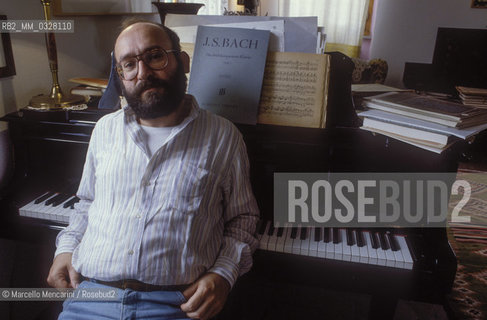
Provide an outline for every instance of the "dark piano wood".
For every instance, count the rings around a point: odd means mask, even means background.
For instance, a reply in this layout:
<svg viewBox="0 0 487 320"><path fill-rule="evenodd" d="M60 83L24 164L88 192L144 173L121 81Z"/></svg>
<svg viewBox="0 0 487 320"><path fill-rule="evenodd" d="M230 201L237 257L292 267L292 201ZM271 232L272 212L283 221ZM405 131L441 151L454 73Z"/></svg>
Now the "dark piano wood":
<svg viewBox="0 0 487 320"><path fill-rule="evenodd" d="M423 150L395 140L358 129L360 122L354 112L350 90L350 79L352 64L341 54L333 53L329 111L326 129L295 128L265 125L237 125L246 142L251 166L251 177L254 190L263 218L272 219L273 205L273 172L456 172L459 155L463 149L463 144L459 143L440 155ZM391 269L384 273L384 268L314 258L256 251L253 270L238 281L227 306L219 319L254 319L243 310L250 306L253 316L262 315L261 319L274 319L265 315L270 304L275 303L270 296L258 303L252 298L260 293L305 288L306 293L322 288L343 292L354 292L371 296L370 319L376 319L391 316L398 298L442 303L445 295L451 288L456 270L456 259L448 243L445 229L424 229L400 230L409 234L416 254L419 258L413 271ZM9 185L8 192L1 203L2 237L54 244L55 225L47 221L40 221L18 216L18 209L46 190L74 192L79 182L90 135L96 121L108 111L88 110L80 112L75 111L40 113L22 111L10 114L0 120L8 122L15 155L15 173Z"/></svg>

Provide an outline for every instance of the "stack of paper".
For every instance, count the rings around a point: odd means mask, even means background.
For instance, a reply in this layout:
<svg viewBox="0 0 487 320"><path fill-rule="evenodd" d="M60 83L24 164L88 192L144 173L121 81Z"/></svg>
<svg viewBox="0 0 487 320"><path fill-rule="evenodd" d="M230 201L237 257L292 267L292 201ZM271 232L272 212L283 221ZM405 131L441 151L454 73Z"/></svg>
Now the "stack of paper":
<svg viewBox="0 0 487 320"><path fill-rule="evenodd" d="M487 129L487 110L469 107L461 104L420 95L409 92L393 92L364 98L364 104L369 110L358 114L364 118L362 129L386 135L436 153L440 153L446 149L453 143L460 139L468 139L483 130Z"/></svg>
<svg viewBox="0 0 487 320"><path fill-rule="evenodd" d="M326 40L326 35L324 27L320 26L319 25L317 32L317 46L316 53L318 54L322 54L325 52Z"/></svg>
<svg viewBox="0 0 487 320"><path fill-rule="evenodd" d="M487 89L481 88L474 88L459 86L456 87L463 104L480 108L487 108Z"/></svg>

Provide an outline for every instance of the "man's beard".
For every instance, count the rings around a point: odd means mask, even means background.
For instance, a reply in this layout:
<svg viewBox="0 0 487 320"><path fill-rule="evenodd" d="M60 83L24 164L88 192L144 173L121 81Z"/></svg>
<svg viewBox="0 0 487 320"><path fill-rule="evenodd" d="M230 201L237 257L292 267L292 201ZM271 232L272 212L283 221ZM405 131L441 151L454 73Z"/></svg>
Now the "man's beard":
<svg viewBox="0 0 487 320"><path fill-rule="evenodd" d="M177 109L185 95L186 90L187 78L180 63L175 74L168 80L159 79L154 76L149 75L147 79L139 82L136 86L133 91L129 93L122 84L122 92L131 108L138 117L142 119L153 119L166 116L172 113ZM158 91L153 91L145 93L142 99L142 95L144 91L152 88L161 88L165 90L162 93Z"/></svg>

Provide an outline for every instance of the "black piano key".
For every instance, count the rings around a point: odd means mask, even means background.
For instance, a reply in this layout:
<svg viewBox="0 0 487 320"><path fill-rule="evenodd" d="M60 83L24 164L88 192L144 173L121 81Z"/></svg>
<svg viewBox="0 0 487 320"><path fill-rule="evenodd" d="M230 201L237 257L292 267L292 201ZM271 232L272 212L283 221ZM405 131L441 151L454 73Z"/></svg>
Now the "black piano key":
<svg viewBox="0 0 487 320"><path fill-rule="evenodd" d="M386 238L385 240L385 235L382 233L378 232L377 234L379 238L379 241L380 245L383 250L387 250L391 248L389 246L388 244Z"/></svg>
<svg viewBox="0 0 487 320"><path fill-rule="evenodd" d="M351 229L346 229L347 243L348 246L351 246L355 244L355 243L352 231Z"/></svg>
<svg viewBox="0 0 487 320"><path fill-rule="evenodd" d="M407 237L405 238L407 247L411 255L413 261L416 262L418 261L418 256L416 254L416 248L413 244L409 237Z"/></svg>
<svg viewBox="0 0 487 320"><path fill-rule="evenodd" d="M52 197L49 199L45 201L45 205L47 206L52 204L63 196L64 195L60 193L59 192L56 196Z"/></svg>
<svg viewBox="0 0 487 320"><path fill-rule="evenodd" d="M400 249L400 247L398 243L393 234L391 234L388 230L385 235L390 245L392 251L399 251Z"/></svg>
<svg viewBox="0 0 487 320"><path fill-rule="evenodd" d="M339 229L337 228L332 228L332 232L333 242L335 244L341 243L341 239Z"/></svg>
<svg viewBox="0 0 487 320"><path fill-rule="evenodd" d="M55 194L54 192L49 192L45 194L38 198L34 200L34 204L38 204L44 201Z"/></svg>
<svg viewBox="0 0 487 320"><path fill-rule="evenodd" d="M313 230L315 231L314 240L314 241L318 242L321 241L321 228L317 227Z"/></svg>
<svg viewBox="0 0 487 320"><path fill-rule="evenodd" d="M292 227L291 232L291 237L292 239L296 239L297 234L298 230L298 228L296 227Z"/></svg>
<svg viewBox="0 0 487 320"><path fill-rule="evenodd" d="M271 224L268 230L267 234L268 236L272 236L274 234L275 228L272 222L271 223Z"/></svg>
<svg viewBox="0 0 487 320"><path fill-rule="evenodd" d="M72 195L67 194L63 194L62 197L60 197L51 204L55 207L61 204L71 197Z"/></svg>
<svg viewBox="0 0 487 320"><path fill-rule="evenodd" d="M379 244L377 239L377 235L373 232L369 232L369 234L371 245L373 249L377 249L379 248Z"/></svg>
<svg viewBox="0 0 487 320"><path fill-rule="evenodd" d="M324 228L323 229L323 240L325 243L329 243L330 241L330 228L326 227Z"/></svg>
<svg viewBox="0 0 487 320"><path fill-rule="evenodd" d="M284 229L283 227L279 227L277 230L277 237L282 237L283 235Z"/></svg>
<svg viewBox="0 0 487 320"><path fill-rule="evenodd" d="M75 196L76 197L74 197L70 200L65 203L64 202L63 208L66 208L71 207L71 209L74 209L74 204L78 202L79 202L80 199L79 198Z"/></svg>
<svg viewBox="0 0 487 320"><path fill-rule="evenodd" d="M302 227L301 229L300 238L302 240L306 240L307 238L307 229L306 227Z"/></svg>
<svg viewBox="0 0 487 320"><path fill-rule="evenodd" d="M365 244L364 235L363 237L363 232L361 230L357 229L356 231L355 229L355 234L358 248L359 247L363 247Z"/></svg>
<svg viewBox="0 0 487 320"><path fill-rule="evenodd" d="M261 220L260 225L258 229L258 234L263 235L264 233L268 222L266 221L262 221Z"/></svg>

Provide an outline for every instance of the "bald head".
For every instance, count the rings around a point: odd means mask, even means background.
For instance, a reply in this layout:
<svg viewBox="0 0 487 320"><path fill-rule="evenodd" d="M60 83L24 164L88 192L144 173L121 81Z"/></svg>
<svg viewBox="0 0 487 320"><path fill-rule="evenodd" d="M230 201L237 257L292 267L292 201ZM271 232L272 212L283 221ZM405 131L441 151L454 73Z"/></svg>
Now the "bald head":
<svg viewBox="0 0 487 320"><path fill-rule="evenodd" d="M139 22L129 26L122 31L116 39L114 51L116 60L120 61L127 56L140 54L147 50L155 47L159 47L167 50L169 49L173 49L172 41L165 30L156 24L145 22Z"/></svg>

